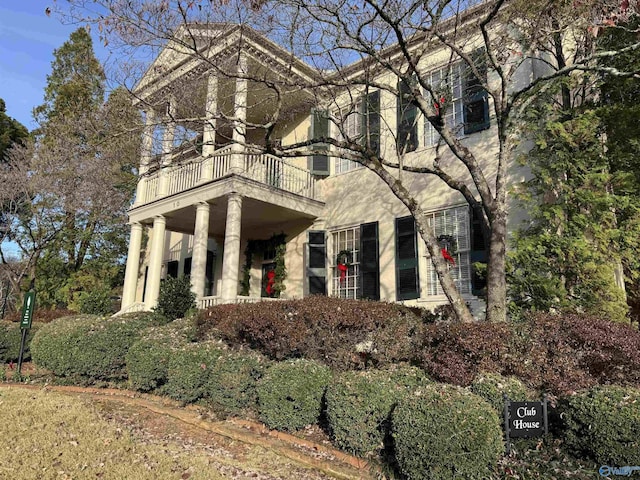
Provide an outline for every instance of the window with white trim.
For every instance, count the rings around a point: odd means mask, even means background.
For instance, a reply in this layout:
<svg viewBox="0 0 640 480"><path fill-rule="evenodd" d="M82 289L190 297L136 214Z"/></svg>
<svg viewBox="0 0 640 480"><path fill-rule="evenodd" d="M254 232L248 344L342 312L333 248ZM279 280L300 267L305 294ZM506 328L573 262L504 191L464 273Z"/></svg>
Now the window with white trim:
<svg viewBox="0 0 640 480"><path fill-rule="evenodd" d="M332 235L332 250L333 252L331 260L332 280L332 295L341 298L360 298L360 229L360 225L354 227L333 232ZM349 252L349 267L343 276L337 264L337 257L339 253L344 251Z"/></svg>
<svg viewBox="0 0 640 480"><path fill-rule="evenodd" d="M456 135L461 136L464 134L464 113L463 82L464 66L462 62L458 62L433 71L427 74L426 81L431 84L440 108L445 108L444 119L445 123ZM440 138L440 135L429 121L425 118L425 145L429 146L437 144ZM430 99L430 94L425 91L425 97Z"/></svg>
<svg viewBox="0 0 640 480"><path fill-rule="evenodd" d="M428 220L434 231L436 238L444 235L452 237L455 243L454 251L449 252L455 261L455 265L448 262L451 275L460 293L464 294L471 293L470 237L470 229L469 210L468 206L464 206L437 211L428 215ZM435 296L444 294L431 260L427 254L427 295Z"/></svg>
<svg viewBox="0 0 640 480"><path fill-rule="evenodd" d="M362 100L358 98L358 101L354 104L350 113L345 118L343 126L344 136L352 142L359 142L362 136L363 132ZM356 162L342 158L336 158L335 163L335 173L338 174L347 172L361 167L362 165Z"/></svg>

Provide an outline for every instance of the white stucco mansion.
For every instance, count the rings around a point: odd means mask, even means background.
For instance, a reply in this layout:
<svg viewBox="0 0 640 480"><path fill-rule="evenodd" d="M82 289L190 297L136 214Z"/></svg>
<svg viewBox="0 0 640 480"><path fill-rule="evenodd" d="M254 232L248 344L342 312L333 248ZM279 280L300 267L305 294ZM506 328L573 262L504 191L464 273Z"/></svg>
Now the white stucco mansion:
<svg viewBox="0 0 640 480"><path fill-rule="evenodd" d="M332 106L318 104L319 94L295 86L312 84L317 71L248 27L228 25L210 25L189 31L206 44L197 56L171 44L163 50L133 91L145 113L146 131L143 137L140 177L134 203L129 212L130 238L121 312L154 308L162 280L168 276L188 275L201 308L220 303L255 301L273 296L273 271L276 265L276 248L267 240L280 237L286 245L283 256L286 273L280 298L299 298L315 294L407 302L429 308L446 302L425 248L405 207L374 173L325 146L309 156L281 157L250 146L264 146L264 130L251 125L264 124L274 106L273 91L254 79L283 78L292 88L284 92L279 119L271 135L282 147L337 133L330 119ZM405 163L433 162L438 136L429 123L418 115L415 107L385 90L369 89L356 97L352 91L334 97L335 105L348 105L351 113L343 126L350 136L367 135L383 156L397 158L397 151L404 151ZM446 236L456 244L450 268L463 296L473 304L485 285L473 274L472 263L487 259L482 235L464 198L434 178L402 171L402 181L430 215L437 236ZM476 90L472 97L466 94L470 81L461 66L451 65L448 52L433 51L423 69L436 83L447 71L453 98L447 108L446 118L468 146L482 149L486 163L495 158L495 126L486 92ZM249 244L253 248L249 266L245 254ZM384 73L380 81L398 82ZM356 74L361 65L357 63L349 67ZM250 284L240 287L248 272ZM233 66L236 76L223 73ZM338 263L341 251L346 270Z"/></svg>

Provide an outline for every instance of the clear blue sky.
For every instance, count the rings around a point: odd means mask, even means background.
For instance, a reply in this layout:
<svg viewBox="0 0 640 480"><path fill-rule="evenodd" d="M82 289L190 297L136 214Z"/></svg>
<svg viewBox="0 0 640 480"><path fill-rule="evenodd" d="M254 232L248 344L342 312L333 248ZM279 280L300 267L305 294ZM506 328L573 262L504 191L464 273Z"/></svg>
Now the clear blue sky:
<svg viewBox="0 0 640 480"><path fill-rule="evenodd" d="M35 127L31 117L32 109L43 102L44 91L47 76L50 72L54 49L59 48L69 37L72 32L77 29L79 25L64 25L53 13L49 18L45 13L46 7L53 7L53 0L0 0L0 98L5 99L8 115L18 120L30 130ZM102 62L107 59L108 53L102 46L96 36L92 34L96 55Z"/></svg>

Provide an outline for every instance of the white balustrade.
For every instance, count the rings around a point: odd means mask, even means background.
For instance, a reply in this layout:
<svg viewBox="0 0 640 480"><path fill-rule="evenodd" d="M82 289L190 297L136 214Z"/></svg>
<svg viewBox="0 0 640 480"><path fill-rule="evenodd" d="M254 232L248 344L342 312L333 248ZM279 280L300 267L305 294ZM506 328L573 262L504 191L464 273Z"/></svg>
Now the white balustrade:
<svg viewBox="0 0 640 480"><path fill-rule="evenodd" d="M209 296L205 297L201 297L197 302L197 309L206 309L214 306L223 304L221 297L217 296ZM251 303L256 303L264 301L277 301L282 300L278 298L262 297L237 296L237 297L234 303L238 304Z"/></svg>
<svg viewBox="0 0 640 480"><path fill-rule="evenodd" d="M243 172L239 174L271 187L315 199L315 179L309 171L291 164L284 160L273 155L262 153L246 153L244 157ZM216 151L213 155L205 159L199 156L194 157L191 162L174 165L167 167L168 183L168 195L172 195L197 186L203 183L221 178L230 172L232 149L230 145ZM158 183L160 171L156 171L146 179L146 191L144 197L144 203L148 203L158 198ZM197 152L193 151L181 151L173 156L183 161Z"/></svg>

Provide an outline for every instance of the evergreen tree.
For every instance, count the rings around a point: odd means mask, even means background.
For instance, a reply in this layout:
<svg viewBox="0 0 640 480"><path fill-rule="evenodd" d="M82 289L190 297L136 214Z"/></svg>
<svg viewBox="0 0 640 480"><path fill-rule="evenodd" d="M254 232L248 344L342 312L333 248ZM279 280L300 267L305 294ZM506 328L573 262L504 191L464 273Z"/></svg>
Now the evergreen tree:
<svg viewBox="0 0 640 480"><path fill-rule="evenodd" d="M511 291L514 307L540 310L569 309L603 315L614 320L627 320L630 305L632 321L639 321L640 235L640 127L637 121L640 110L637 103L640 81L634 77L605 76L599 79L585 76L579 90L581 101L559 109L553 106L552 96L534 112L530 124L536 132L536 145L526 157L534 177L525 185L525 202L531 212L531 224L516 236L512 262ZM619 49L635 40L637 20L632 19L632 23L617 29L609 29L599 38L597 47L601 50ZM640 54L633 50L606 62L608 67L640 71Z"/></svg>
<svg viewBox="0 0 640 480"><path fill-rule="evenodd" d="M0 161L5 161L5 155L9 148L15 143L24 141L28 136L28 131L26 127L13 118L7 115L6 110L6 105L4 100L0 98Z"/></svg>

